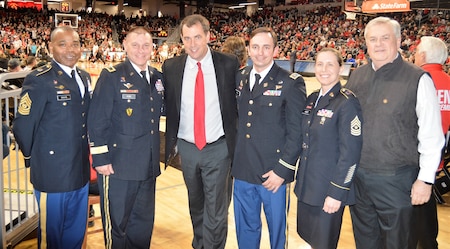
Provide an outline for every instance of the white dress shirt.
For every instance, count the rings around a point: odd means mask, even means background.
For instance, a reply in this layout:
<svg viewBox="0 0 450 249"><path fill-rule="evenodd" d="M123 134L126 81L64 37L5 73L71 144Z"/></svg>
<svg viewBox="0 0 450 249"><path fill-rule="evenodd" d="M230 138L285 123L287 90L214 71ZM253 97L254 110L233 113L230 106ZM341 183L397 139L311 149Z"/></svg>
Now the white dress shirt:
<svg viewBox="0 0 450 249"><path fill-rule="evenodd" d="M220 107L215 70L210 50L209 48L206 56L200 61L204 79L205 93L205 118L206 140L207 143L211 143L215 141L225 134L224 132ZM180 123L177 137L194 144L194 106L195 84L198 70L197 61L188 56L185 66L183 76L181 98Z"/></svg>

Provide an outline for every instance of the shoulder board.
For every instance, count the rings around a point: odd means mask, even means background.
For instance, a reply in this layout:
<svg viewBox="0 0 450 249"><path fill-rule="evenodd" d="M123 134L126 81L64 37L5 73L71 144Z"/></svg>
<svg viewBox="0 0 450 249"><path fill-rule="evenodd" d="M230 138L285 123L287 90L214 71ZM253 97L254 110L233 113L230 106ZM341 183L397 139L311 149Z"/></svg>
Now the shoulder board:
<svg viewBox="0 0 450 249"><path fill-rule="evenodd" d="M291 73L289 77L295 80L299 77L301 77L301 75L297 73L292 73L292 75Z"/></svg>
<svg viewBox="0 0 450 249"><path fill-rule="evenodd" d="M151 75L155 73L157 73L161 74L163 73L156 68L152 68L151 66L151 69L149 71Z"/></svg>
<svg viewBox="0 0 450 249"><path fill-rule="evenodd" d="M341 88L340 91L340 93L346 97L347 99L352 96L355 97L356 97L354 93L350 90L346 88Z"/></svg>
<svg viewBox="0 0 450 249"><path fill-rule="evenodd" d="M249 74L251 70L252 69L247 70L247 68L243 68L241 71L241 73L242 75Z"/></svg>
<svg viewBox="0 0 450 249"><path fill-rule="evenodd" d="M52 67L50 63L48 64L43 66L36 69L37 73L36 76L39 76L44 74L51 70Z"/></svg>
<svg viewBox="0 0 450 249"><path fill-rule="evenodd" d="M111 66L104 68L109 72L111 73L116 71L115 67L114 66Z"/></svg>

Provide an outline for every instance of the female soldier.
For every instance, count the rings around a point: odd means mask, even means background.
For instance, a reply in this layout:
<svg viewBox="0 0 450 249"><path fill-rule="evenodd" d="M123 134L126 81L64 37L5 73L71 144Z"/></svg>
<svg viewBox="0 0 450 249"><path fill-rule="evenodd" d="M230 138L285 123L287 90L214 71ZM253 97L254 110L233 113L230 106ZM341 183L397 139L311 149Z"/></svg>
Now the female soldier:
<svg viewBox="0 0 450 249"><path fill-rule="evenodd" d="M362 143L362 133L361 129L362 115L359 102L351 91L342 87L339 79L342 69L343 59L337 50L329 48L324 48L317 55L315 65L315 75L321 86L320 90L314 92L308 97L305 108L302 113L302 153L295 191L298 198L297 217L297 233L315 249L328 249L337 247L344 209L345 205L353 204L355 200L354 191L352 187L352 179L358 165Z"/></svg>

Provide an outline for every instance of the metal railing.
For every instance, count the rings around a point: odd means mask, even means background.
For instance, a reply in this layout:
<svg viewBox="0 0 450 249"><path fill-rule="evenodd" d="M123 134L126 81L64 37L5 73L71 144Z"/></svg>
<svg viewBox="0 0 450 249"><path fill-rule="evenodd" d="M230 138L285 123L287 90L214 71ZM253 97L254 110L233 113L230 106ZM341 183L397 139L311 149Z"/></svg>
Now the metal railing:
<svg viewBox="0 0 450 249"><path fill-rule="evenodd" d="M4 140L2 131L2 141L6 141L6 146L10 151L8 156L3 159L3 174L0 178L0 185L4 191L0 191L0 205L1 211L0 219L1 229L0 244L1 248L11 248L17 244L38 227L38 208L34 197L33 188L29 181L29 169L25 168L22 153L19 151L18 146L15 142L10 128L18 107L21 89L12 90L0 89L0 95L1 103L2 123L8 126L8 132ZM31 71L24 71L22 72L8 73L0 74L0 82L4 82L10 79L20 79L25 77ZM3 146L0 146L0 154L4 155Z"/></svg>

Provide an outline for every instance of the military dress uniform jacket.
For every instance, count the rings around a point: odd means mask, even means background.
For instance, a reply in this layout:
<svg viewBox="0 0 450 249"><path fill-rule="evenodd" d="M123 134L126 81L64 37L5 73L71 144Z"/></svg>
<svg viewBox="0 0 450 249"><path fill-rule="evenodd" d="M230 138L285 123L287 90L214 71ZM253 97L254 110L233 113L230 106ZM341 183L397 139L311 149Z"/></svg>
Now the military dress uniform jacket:
<svg viewBox="0 0 450 249"><path fill-rule="evenodd" d="M296 163L300 155L301 127L301 112L305 105L305 84L303 78L297 73L291 74L274 64L264 79L250 91L249 81L251 66L243 69L238 79L237 91L238 114L239 118L237 139L232 171L232 175L236 178L254 184L260 184L265 180L261 176L272 169L279 176L285 179L285 183L293 181L296 168Z"/></svg>
<svg viewBox="0 0 450 249"><path fill-rule="evenodd" d="M164 93L164 87L162 81L162 74L152 67L148 67L150 75L150 84L133 68L130 62L127 60L115 66L103 69L96 85L93 95L88 120L91 151L94 167L112 164L115 173L110 176L125 180L134 180L139 181L148 179L152 177L156 178L160 173L159 161L160 157L159 151L160 147L159 121L163 107Z"/></svg>
<svg viewBox="0 0 450 249"><path fill-rule="evenodd" d="M327 94L321 97L315 108L314 106L319 95L319 91L314 92L308 97L306 106L302 113L302 131L303 135L302 150L302 154L298 171L295 192L300 201L313 206L323 206L325 198L329 196L337 200L342 201L342 205L347 205L354 204L355 200L354 188L352 186L353 177L358 167L362 145L362 114L360 105L358 100L350 90L341 87L340 83L337 83Z"/></svg>
<svg viewBox="0 0 450 249"><path fill-rule="evenodd" d="M13 126L14 135L24 156L26 166L30 166L31 182L36 190L52 193L57 192L67 192L79 189L87 184L89 180L89 155L87 131L87 114L90 101L90 95L88 89L90 82L90 75L86 72L77 68L77 71L85 86L85 93L82 99L79 88L75 80L64 72L55 61L49 64L39 68L27 75L24 81L19 108Z"/></svg>
<svg viewBox="0 0 450 249"><path fill-rule="evenodd" d="M237 113L235 90L235 76L239 68L239 62L237 57L212 50L211 51L212 58L215 70L218 93L222 118L224 132L230 158L233 157L236 135ZM183 75L188 54L183 54L167 60L163 64L164 81L166 85L166 125L165 158L166 166L175 155L175 147L176 145L180 118Z"/></svg>

